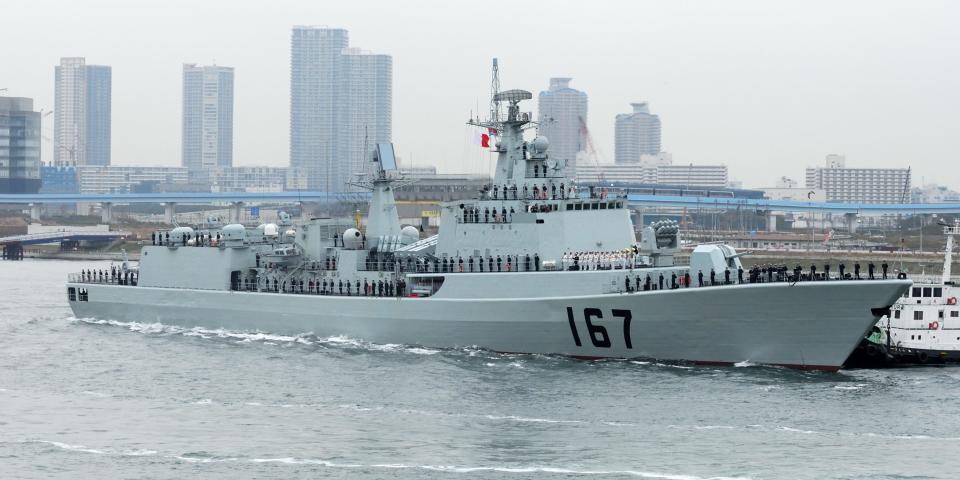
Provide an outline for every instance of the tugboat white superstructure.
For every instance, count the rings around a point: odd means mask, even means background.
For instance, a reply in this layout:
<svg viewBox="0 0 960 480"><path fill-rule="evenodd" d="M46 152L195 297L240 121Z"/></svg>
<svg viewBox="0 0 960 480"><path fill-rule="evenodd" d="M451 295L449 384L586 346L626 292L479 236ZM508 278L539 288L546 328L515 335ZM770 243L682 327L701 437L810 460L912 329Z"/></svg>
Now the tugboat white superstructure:
<svg viewBox="0 0 960 480"><path fill-rule="evenodd" d="M417 229L400 226L392 192L398 181L391 144L378 144L375 150L377 172L365 186L373 192L365 232L351 220L317 219L296 223L283 216L278 223L251 228L235 225L199 230L183 227L159 235L142 251L139 269L110 275L87 271L71 276L66 289L75 316L293 334L311 332L319 336L346 335L378 343L398 343L438 347L477 346L501 352L559 354L586 358L639 357L717 364L745 362L837 371L865 333L911 285L907 280L823 282L763 281L759 278L743 279L739 255L728 245L702 245L693 250L688 267L673 264L678 235L676 225L667 222L645 227L637 243L625 196L599 191L580 191L565 175L565 165L549 157L547 138L524 139L524 132L534 125L518 105L532 94L517 89L498 93L493 100L507 104L487 122L471 121L499 137L493 148L499 154L493 181L476 199L442 204L438 235L420 240Z"/></svg>
<svg viewBox="0 0 960 480"><path fill-rule="evenodd" d="M946 240L942 274L938 279L918 278L912 287L896 303L889 314L881 318L848 361L851 366L864 367L886 367L931 364L960 363L960 287L951 274L954 238L960 234L960 218L952 225L941 223Z"/></svg>

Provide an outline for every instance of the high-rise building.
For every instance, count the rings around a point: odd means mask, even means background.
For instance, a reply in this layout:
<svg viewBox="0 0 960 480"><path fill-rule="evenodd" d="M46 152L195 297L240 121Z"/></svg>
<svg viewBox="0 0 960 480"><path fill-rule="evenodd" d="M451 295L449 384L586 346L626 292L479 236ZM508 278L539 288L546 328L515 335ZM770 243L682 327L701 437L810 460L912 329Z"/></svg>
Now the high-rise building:
<svg viewBox="0 0 960 480"><path fill-rule="evenodd" d="M550 143L551 157L565 162L568 168L575 170L577 155L586 148L586 129L588 102L587 94L568 86L572 78L550 78L550 88L539 93L538 104L539 124L538 133L546 137Z"/></svg>
<svg viewBox="0 0 960 480"><path fill-rule="evenodd" d="M188 173L186 168L180 167L154 166L97 166L89 165L75 168L80 193L87 194L126 193L148 193L154 191L157 185L185 185L188 181Z"/></svg>
<svg viewBox="0 0 960 480"><path fill-rule="evenodd" d="M109 165L111 160L111 113L112 71L110 66L86 65L83 57L63 57L55 73L55 147L54 155L55 163L61 165Z"/></svg>
<svg viewBox="0 0 960 480"><path fill-rule="evenodd" d="M661 148L661 124L658 116L650 113L648 103L632 103L633 112L628 114L620 114L616 116L615 127L615 163L626 163L639 162L642 155L655 155L659 153Z"/></svg>
<svg viewBox="0 0 960 480"><path fill-rule="evenodd" d="M344 183L355 178L357 174L370 173L372 153L376 143L391 142L392 118L392 60L390 56L349 48L342 51L337 98L337 135L336 154L337 175L331 179L329 186L322 185L328 191L339 191L346 188Z"/></svg>
<svg viewBox="0 0 960 480"><path fill-rule="evenodd" d="M33 110L33 100L29 98L15 97L0 97L0 193L37 193L41 183L40 171L41 125L41 114Z"/></svg>
<svg viewBox="0 0 960 480"><path fill-rule="evenodd" d="M806 172L806 187L826 190L826 201L833 202L864 203L906 203L910 201L911 172L909 168L846 168L844 156L832 154L826 157L825 167L807 167Z"/></svg>
<svg viewBox="0 0 960 480"><path fill-rule="evenodd" d="M576 169L577 180L581 182L600 182L627 183L695 188L723 188L728 186L729 180L727 167L721 164L707 165L692 164L682 165L673 164L672 155L666 151L655 155L643 155L640 162L626 162L611 164L580 164Z"/></svg>
<svg viewBox="0 0 960 480"><path fill-rule="evenodd" d="M86 165L111 165L111 147L112 71L110 66L88 65L86 69L86 150Z"/></svg>
<svg viewBox="0 0 960 480"><path fill-rule="evenodd" d="M294 180L295 185L307 184L307 188L340 191L353 174L365 170L364 161L377 143L391 141L392 117L392 58L386 55L376 55L349 48L349 39L347 30L316 27L298 26L293 28L291 46L291 84L290 163L292 176L306 177L306 181Z"/></svg>
<svg viewBox="0 0 960 480"><path fill-rule="evenodd" d="M183 69L182 138L182 165L187 168L194 177L214 167L231 167L233 162L233 110L234 88L234 69L230 67L215 66L200 66L193 64L184 64Z"/></svg>

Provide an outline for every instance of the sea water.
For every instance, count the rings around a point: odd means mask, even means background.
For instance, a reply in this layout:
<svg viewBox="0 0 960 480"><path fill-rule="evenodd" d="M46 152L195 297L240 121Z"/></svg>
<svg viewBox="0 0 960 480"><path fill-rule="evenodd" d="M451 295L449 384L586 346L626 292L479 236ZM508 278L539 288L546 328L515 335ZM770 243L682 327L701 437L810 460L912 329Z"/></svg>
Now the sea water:
<svg viewBox="0 0 960 480"><path fill-rule="evenodd" d="M960 369L950 367L842 371L836 375L743 364L720 368L635 360L589 362L554 356L504 355L473 348L448 349L370 343L358 338L183 328L129 318L116 321L74 318L66 303L65 275L83 268L109 268L109 263L29 260L0 262L0 478L205 478L496 479L637 478L664 479L884 479L957 478L960 473Z"/></svg>

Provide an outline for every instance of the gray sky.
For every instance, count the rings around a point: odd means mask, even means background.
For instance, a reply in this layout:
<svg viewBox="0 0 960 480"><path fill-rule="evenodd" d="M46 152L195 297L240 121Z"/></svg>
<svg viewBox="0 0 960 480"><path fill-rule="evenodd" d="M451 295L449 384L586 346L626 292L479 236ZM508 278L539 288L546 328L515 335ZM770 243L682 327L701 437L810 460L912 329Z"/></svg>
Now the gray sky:
<svg viewBox="0 0 960 480"><path fill-rule="evenodd" d="M673 153L675 163L725 163L732 177L748 186L771 186L781 174L803 181L803 167L822 164L826 153L846 154L848 166L914 167L916 186L922 178L960 189L960 3L947 1L548 1L501 2L401 1L293 1L245 2L218 0L109 1L7 0L2 7L0 87L10 89L3 94L36 98L38 108L53 109L54 67L62 56L85 56L88 63L113 66L113 163L120 164L180 165L181 63L212 63L235 67L235 165L288 165L290 27L294 25L324 25L349 29L352 46L394 56L394 142L405 163L436 164L443 172L475 171L483 165L464 120L488 102L490 58L499 56L503 87L541 91L551 76L573 76L572 86L586 91L590 99L589 125L602 156L613 162L613 116L630 111L629 102L647 100L663 122L663 149ZM44 128L52 138L52 116ZM45 144L45 159L53 148Z"/></svg>

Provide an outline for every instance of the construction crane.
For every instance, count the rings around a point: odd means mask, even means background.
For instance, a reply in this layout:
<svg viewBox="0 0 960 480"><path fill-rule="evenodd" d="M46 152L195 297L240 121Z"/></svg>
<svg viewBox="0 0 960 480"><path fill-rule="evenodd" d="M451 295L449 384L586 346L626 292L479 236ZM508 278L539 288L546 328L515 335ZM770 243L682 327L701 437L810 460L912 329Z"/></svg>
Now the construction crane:
<svg viewBox="0 0 960 480"><path fill-rule="evenodd" d="M600 167L600 154L596 148L590 131L583 117L582 116L578 116L580 134L584 141L583 151L588 159L597 167L599 184L605 182L605 176L603 171Z"/></svg>
<svg viewBox="0 0 960 480"><path fill-rule="evenodd" d="M908 167L907 174L904 182L903 191L901 197L901 203L907 203L907 198L909 194L910 178L911 167Z"/></svg>

